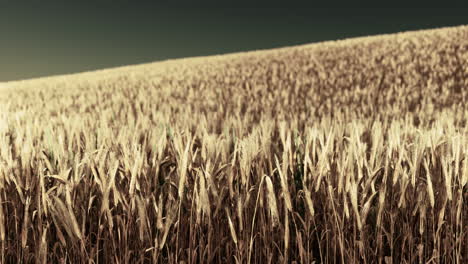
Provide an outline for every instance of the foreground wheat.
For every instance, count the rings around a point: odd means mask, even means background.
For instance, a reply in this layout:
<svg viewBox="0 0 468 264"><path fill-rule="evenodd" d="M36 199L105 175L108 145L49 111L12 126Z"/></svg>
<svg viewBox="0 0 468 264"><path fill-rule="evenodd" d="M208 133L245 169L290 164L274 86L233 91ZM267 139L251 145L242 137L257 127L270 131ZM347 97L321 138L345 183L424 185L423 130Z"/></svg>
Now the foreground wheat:
<svg viewBox="0 0 468 264"><path fill-rule="evenodd" d="M465 263L468 259L468 211L466 207L468 174L467 77L468 27L447 29L308 46L202 60L185 60L97 73L12 83L0 90L0 221L1 263L19 262L122 263L292 263L376 263Z"/></svg>

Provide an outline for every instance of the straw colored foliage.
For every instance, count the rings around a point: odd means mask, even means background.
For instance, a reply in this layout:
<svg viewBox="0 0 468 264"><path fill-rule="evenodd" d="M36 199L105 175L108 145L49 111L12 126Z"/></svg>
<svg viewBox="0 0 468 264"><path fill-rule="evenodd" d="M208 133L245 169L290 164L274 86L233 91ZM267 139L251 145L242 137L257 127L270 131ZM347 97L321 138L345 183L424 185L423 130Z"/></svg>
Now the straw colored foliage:
<svg viewBox="0 0 468 264"><path fill-rule="evenodd" d="M168 61L79 74L12 82L0 87L0 263L332 263L468 263L468 210L466 206L468 174L468 26L328 42L270 50Z"/></svg>

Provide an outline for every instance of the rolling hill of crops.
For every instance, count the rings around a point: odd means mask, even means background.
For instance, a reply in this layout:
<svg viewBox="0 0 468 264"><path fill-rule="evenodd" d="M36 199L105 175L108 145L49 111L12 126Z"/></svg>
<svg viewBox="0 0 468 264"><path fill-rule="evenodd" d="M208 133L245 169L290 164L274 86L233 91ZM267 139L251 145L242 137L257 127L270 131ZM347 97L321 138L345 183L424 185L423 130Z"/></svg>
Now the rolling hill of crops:
<svg viewBox="0 0 468 264"><path fill-rule="evenodd" d="M0 89L0 263L373 263L468 263L468 103L468 26L455 27L335 41L269 50L173 60L92 72L4 83Z"/></svg>

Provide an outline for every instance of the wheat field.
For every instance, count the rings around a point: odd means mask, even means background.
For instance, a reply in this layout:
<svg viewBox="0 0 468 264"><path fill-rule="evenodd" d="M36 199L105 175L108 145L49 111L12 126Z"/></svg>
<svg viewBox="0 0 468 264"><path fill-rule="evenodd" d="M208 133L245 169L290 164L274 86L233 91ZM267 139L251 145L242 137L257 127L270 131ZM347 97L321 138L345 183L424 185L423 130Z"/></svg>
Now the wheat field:
<svg viewBox="0 0 468 264"><path fill-rule="evenodd" d="M0 88L0 263L461 263L468 263L468 105L468 26L455 27L325 42L278 49L166 61L84 73L4 83Z"/></svg>

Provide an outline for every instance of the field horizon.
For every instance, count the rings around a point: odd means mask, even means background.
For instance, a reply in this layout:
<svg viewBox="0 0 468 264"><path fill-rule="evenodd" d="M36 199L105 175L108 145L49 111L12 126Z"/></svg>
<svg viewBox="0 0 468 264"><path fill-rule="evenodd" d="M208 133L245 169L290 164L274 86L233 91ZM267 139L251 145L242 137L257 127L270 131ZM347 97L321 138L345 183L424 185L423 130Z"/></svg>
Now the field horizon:
<svg viewBox="0 0 468 264"><path fill-rule="evenodd" d="M228 59L232 57L255 55L273 53L283 50L298 49L304 48L308 49L312 49L323 46L330 45L350 45L356 42L377 41L383 41L387 39L393 39L397 37L405 38L415 34L420 35L453 30L466 28L468 25L459 25L461 26L444 27L405 31L394 33L381 34L366 36L355 37L339 39L323 41L275 48L259 49L247 51L223 53L214 55L202 56L193 56L181 58L158 60L158 61L120 66L80 72L76 72L31 78L6 81L0 82L0 84L7 85L7 84L12 85L27 82L43 80L49 80L65 78L69 78L75 76L95 74L103 74L112 72L115 74L120 70L124 73L132 68L139 68L151 66L158 66L158 64L167 64L180 63L184 64L188 61L195 62L200 61L222 59Z"/></svg>
<svg viewBox="0 0 468 264"><path fill-rule="evenodd" d="M468 259L468 102L468 25L339 40L274 49L178 59L72 74L0 83L0 263L349 263L466 263Z"/></svg>

